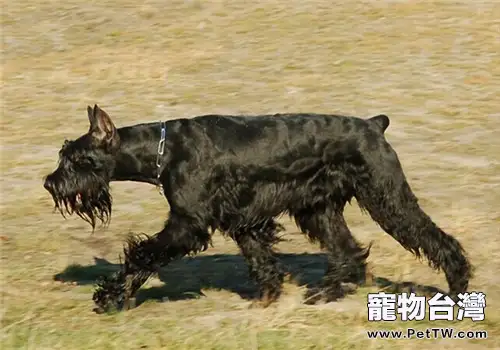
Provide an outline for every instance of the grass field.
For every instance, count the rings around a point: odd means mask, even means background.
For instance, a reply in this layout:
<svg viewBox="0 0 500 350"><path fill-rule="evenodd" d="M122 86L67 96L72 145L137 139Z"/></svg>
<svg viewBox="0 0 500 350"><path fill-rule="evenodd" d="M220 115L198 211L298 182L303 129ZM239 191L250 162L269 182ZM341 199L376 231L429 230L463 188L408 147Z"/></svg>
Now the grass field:
<svg viewBox="0 0 500 350"><path fill-rule="evenodd" d="M322 1L272 0L251 2L235 1L138 1L123 0L83 1L27 0L2 4L2 96L1 141L2 349L417 349L437 347L444 349L500 349L500 90L500 3L496 1ZM116 315L97 315L92 312L93 280L100 274L115 270L124 237L130 232L157 233L168 213L168 205L153 186L130 183L112 183L115 206L110 228L93 233L80 218L65 219L52 212L52 201L42 186L42 177L55 168L57 152L65 138L74 138L87 131L86 105L96 103L109 112L118 127L140 122L215 113L319 112L348 114L366 117L385 112L392 120L386 136L401 158L407 177L425 209L440 226L462 242L477 270L469 288L487 294L486 320L482 322L393 322L373 323L367 322L366 293L381 287L364 288L341 302L315 306L302 305L303 283L321 278L325 261L317 246L309 244L290 221L284 219L288 241L277 246L297 282L286 284L286 292L279 303L267 309L248 309L250 301L243 297L255 289L234 243L216 234L213 248L195 258L176 262L140 290L138 308ZM345 212L354 235L364 244L375 241L369 261L375 276L395 283L406 281L446 289L444 275L432 272L424 262L418 262L354 205ZM368 340L366 330L404 328L452 327L462 330L488 330L488 340Z"/></svg>

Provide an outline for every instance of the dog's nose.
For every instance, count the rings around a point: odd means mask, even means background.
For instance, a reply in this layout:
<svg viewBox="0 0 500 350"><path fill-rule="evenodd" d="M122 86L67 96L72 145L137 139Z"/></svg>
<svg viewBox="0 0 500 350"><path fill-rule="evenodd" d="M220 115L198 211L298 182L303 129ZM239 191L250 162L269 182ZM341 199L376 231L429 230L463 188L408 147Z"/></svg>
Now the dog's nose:
<svg viewBox="0 0 500 350"><path fill-rule="evenodd" d="M48 176L45 180L43 185L46 190L49 191L51 186L50 183Z"/></svg>

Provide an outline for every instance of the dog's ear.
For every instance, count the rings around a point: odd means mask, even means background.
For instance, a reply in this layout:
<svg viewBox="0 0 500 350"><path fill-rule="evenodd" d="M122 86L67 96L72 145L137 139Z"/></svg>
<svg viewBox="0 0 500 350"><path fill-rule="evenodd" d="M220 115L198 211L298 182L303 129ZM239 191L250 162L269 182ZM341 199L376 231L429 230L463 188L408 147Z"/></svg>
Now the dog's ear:
<svg viewBox="0 0 500 350"><path fill-rule="evenodd" d="M390 124L390 121L387 115L381 114L379 115L377 115L368 119L370 122L374 124L384 133Z"/></svg>
<svg viewBox="0 0 500 350"><path fill-rule="evenodd" d="M87 109L88 117L90 124L90 128L92 128L92 124L93 126L95 123L94 112L92 107L90 106L88 106Z"/></svg>
<svg viewBox="0 0 500 350"><path fill-rule="evenodd" d="M93 108L88 106L87 110L90 124L89 133L96 140L101 143L107 144L113 147L118 145L119 139L118 133L116 128L108 114L103 110L96 104Z"/></svg>

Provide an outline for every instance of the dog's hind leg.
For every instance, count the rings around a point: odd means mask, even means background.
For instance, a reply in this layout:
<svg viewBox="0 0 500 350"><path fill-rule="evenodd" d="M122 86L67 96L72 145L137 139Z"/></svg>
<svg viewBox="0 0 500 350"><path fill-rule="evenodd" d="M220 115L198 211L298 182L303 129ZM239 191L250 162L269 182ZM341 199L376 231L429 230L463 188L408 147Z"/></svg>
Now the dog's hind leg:
<svg viewBox="0 0 500 350"><path fill-rule="evenodd" d="M408 184L395 151L386 143L373 158L368 160L369 170L366 177L357 183L355 196L361 208L367 210L372 218L388 233L398 241L403 247L419 257L423 254L429 261L430 266L437 270L442 269L446 276L451 296L466 291L471 274L471 266L461 244L454 238L439 228L421 208L416 197Z"/></svg>
<svg viewBox="0 0 500 350"><path fill-rule="evenodd" d="M349 282L359 284L364 284L366 279L366 260L369 254L370 247L364 248L355 240L346 224L343 214L344 204L339 204L326 207L317 207L309 209L305 209L295 214L295 221L302 231L308 235L311 241L319 241L321 248L327 252L328 265L325 275L320 283L319 287L314 287L309 289L306 294L306 303L313 304L323 299L327 302L336 300L343 297L347 292L340 283L345 282Z"/></svg>
<svg viewBox="0 0 500 350"><path fill-rule="evenodd" d="M265 218L261 223L235 230L229 233L238 245L249 267L249 275L257 282L259 289L259 302L252 305L257 305L265 308L278 299L281 294L284 274L278 260L275 256L272 248L274 244L279 241L277 234L283 228L273 220Z"/></svg>

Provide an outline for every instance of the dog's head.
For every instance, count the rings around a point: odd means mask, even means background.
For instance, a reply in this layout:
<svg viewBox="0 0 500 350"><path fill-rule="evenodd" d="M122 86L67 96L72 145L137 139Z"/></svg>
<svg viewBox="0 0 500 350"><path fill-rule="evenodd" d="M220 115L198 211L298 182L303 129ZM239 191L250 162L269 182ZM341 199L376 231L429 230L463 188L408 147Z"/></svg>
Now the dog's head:
<svg viewBox="0 0 500 350"><path fill-rule="evenodd" d="M116 128L107 114L95 104L94 108L88 106L88 116L90 124L88 132L77 139L72 141L66 140L59 152L58 168L45 178L44 187L52 196L56 207L63 216L75 213L90 224L94 229L98 218L104 225L110 220L112 201L109 189L109 182L115 166L115 156L120 144L120 139Z"/></svg>

